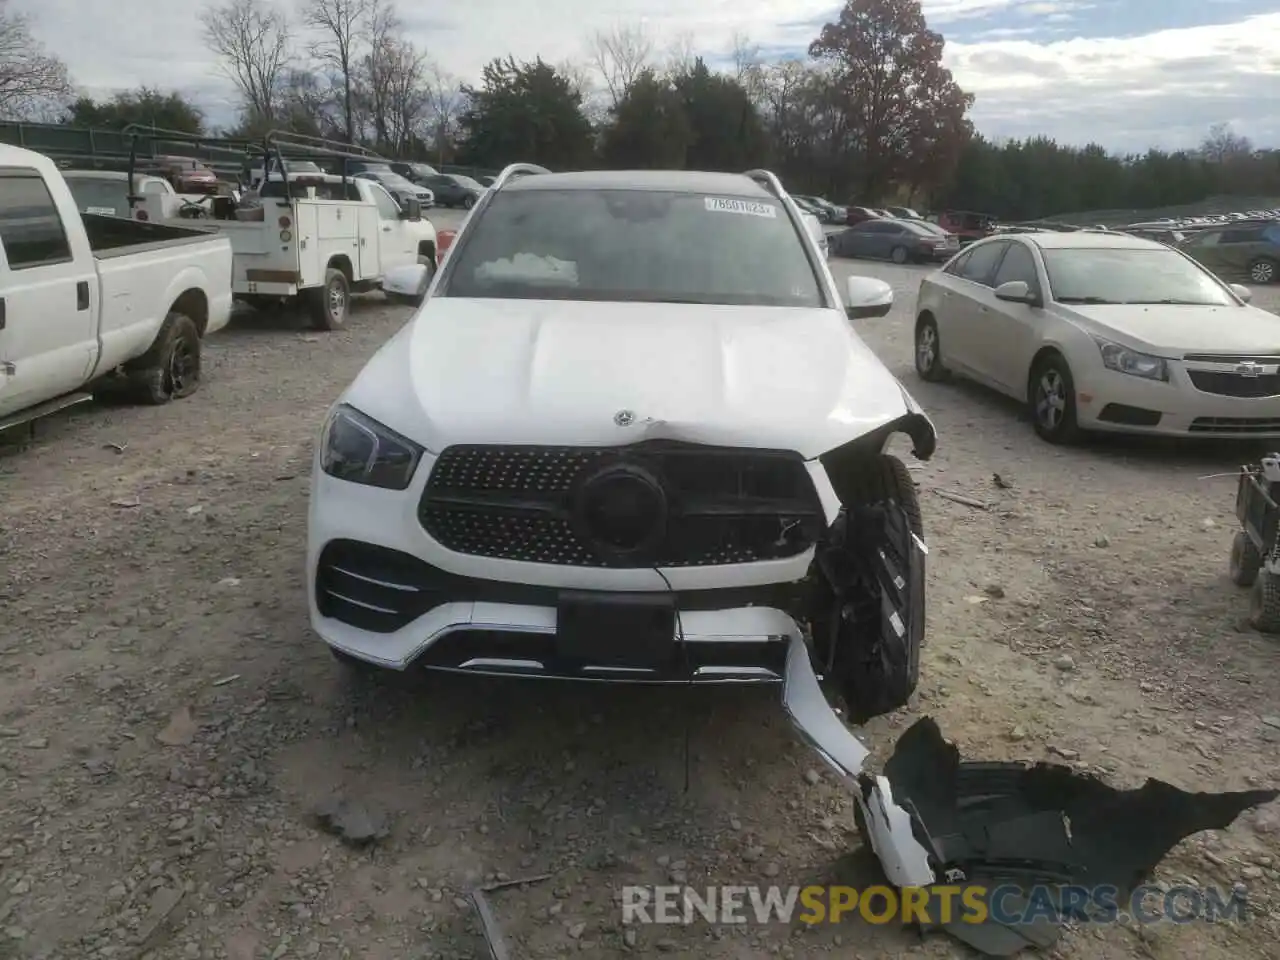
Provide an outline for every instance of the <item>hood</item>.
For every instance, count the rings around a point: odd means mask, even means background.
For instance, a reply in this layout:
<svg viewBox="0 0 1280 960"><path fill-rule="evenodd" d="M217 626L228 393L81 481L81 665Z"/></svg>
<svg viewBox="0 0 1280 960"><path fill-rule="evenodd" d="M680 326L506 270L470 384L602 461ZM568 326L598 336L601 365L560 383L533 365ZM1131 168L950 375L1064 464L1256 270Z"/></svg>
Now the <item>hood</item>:
<svg viewBox="0 0 1280 960"><path fill-rule="evenodd" d="M1065 315L1098 336L1115 339L1134 349L1158 355L1176 358L1186 353L1280 355L1280 317L1252 306L1212 306L1155 304L1059 305Z"/></svg>
<svg viewBox="0 0 1280 960"><path fill-rule="evenodd" d="M916 410L901 386L851 328L842 310L627 303L442 298L429 299L418 315L374 356L343 399L435 452L458 443L622 444L652 439L791 450L811 459ZM621 427L614 419L622 411L631 411L633 422Z"/></svg>

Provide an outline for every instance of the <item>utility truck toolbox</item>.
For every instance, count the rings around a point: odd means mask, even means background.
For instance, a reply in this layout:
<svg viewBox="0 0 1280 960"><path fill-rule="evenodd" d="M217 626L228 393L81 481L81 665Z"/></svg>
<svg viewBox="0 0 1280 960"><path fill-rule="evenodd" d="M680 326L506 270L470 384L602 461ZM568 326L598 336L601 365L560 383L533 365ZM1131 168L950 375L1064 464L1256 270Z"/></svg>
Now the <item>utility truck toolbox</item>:
<svg viewBox="0 0 1280 960"><path fill-rule="evenodd" d="M1236 513L1242 529L1234 535L1230 557L1230 577L1239 586L1252 588L1249 619L1254 628L1269 633L1280 633L1280 559L1277 555L1277 535L1280 530L1280 506L1276 501L1280 476L1280 454L1268 454L1258 464L1242 466L1239 475L1236 502Z"/></svg>

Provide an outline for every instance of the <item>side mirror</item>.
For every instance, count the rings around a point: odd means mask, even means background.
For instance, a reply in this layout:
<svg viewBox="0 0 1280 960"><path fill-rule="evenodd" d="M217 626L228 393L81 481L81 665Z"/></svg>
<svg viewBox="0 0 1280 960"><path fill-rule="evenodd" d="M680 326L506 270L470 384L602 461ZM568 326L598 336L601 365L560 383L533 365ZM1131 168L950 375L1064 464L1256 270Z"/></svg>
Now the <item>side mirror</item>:
<svg viewBox="0 0 1280 960"><path fill-rule="evenodd" d="M389 300L400 303L406 303L417 306L424 300L431 281L431 272L427 264L415 263L392 268L388 270L382 281L382 290Z"/></svg>
<svg viewBox="0 0 1280 960"><path fill-rule="evenodd" d="M1008 302L1021 303L1025 305L1033 305L1038 299L1025 281L1008 281L995 289L994 294L997 299Z"/></svg>
<svg viewBox="0 0 1280 960"><path fill-rule="evenodd" d="M883 317L889 313L893 304L893 289L887 282L875 278L859 276L852 276L847 279L846 292L846 314L851 320Z"/></svg>
<svg viewBox="0 0 1280 960"><path fill-rule="evenodd" d="M401 219L415 222L422 220L421 204L417 197L407 196L402 200L401 207Z"/></svg>
<svg viewBox="0 0 1280 960"><path fill-rule="evenodd" d="M1252 298L1252 291L1246 286L1239 284L1229 284L1231 290L1239 299L1245 303L1249 303Z"/></svg>

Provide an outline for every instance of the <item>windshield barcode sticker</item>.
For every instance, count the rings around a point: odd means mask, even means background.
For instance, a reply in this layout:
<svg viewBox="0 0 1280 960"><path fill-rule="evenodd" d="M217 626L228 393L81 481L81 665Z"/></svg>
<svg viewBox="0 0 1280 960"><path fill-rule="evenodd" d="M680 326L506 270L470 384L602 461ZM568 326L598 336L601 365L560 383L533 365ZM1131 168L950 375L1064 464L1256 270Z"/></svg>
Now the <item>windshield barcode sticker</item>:
<svg viewBox="0 0 1280 960"><path fill-rule="evenodd" d="M777 207L766 203L727 198L707 197L705 201L706 210L710 212L726 212L771 218L777 218Z"/></svg>
<svg viewBox="0 0 1280 960"><path fill-rule="evenodd" d="M117 213L115 207L109 207L87 206L84 212L91 214L113 216Z"/></svg>

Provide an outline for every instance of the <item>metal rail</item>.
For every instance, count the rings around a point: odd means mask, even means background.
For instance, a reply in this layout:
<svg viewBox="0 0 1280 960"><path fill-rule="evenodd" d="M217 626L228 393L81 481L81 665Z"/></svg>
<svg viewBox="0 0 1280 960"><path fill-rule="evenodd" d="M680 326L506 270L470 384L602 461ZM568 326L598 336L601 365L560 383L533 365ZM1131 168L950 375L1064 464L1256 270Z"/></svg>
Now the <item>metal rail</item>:
<svg viewBox="0 0 1280 960"><path fill-rule="evenodd" d="M552 172L544 167L529 163L513 163L504 168L499 174L489 189L496 191L508 181L518 176L548 174Z"/></svg>

